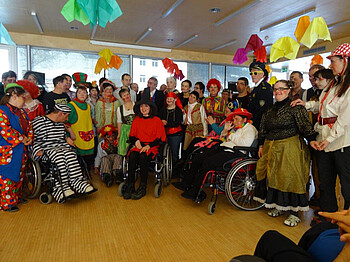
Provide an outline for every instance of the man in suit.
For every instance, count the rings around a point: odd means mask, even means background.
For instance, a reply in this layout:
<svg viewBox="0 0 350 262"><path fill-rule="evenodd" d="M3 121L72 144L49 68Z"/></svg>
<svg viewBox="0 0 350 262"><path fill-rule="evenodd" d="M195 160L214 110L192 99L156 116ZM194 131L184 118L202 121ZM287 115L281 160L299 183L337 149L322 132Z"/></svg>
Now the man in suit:
<svg viewBox="0 0 350 262"><path fill-rule="evenodd" d="M158 84L158 80L154 77L150 77L147 83L147 87L145 90L148 88L150 92L150 96L152 101L157 105L158 111L158 112L162 109L163 105L164 107L165 97L163 92L156 89L156 88Z"/></svg>

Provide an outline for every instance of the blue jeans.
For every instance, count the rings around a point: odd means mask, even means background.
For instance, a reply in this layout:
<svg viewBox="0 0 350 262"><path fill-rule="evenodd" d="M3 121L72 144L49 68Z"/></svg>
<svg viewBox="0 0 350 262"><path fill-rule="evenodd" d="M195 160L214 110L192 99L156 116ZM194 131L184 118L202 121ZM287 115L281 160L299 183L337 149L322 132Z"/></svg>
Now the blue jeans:
<svg viewBox="0 0 350 262"><path fill-rule="evenodd" d="M172 158L173 164L177 164L176 163L179 159L179 153L180 145L182 141L183 136L182 134L180 135L168 136L168 143L171 149L172 154Z"/></svg>

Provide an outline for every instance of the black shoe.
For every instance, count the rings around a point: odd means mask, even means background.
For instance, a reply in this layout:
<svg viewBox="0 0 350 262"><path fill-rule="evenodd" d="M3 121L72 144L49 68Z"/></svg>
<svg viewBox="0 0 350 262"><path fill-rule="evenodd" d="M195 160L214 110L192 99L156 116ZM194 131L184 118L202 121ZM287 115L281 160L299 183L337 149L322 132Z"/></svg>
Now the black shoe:
<svg viewBox="0 0 350 262"><path fill-rule="evenodd" d="M182 193L181 196L185 198L195 200L198 192L199 191L192 187L190 188L189 188Z"/></svg>
<svg viewBox="0 0 350 262"><path fill-rule="evenodd" d="M140 199L146 195L146 186L145 184L141 184L137 190L132 195L131 193L131 197L133 200L137 200Z"/></svg>
<svg viewBox="0 0 350 262"><path fill-rule="evenodd" d="M113 179L111 175L107 173L103 173L102 176L102 178L103 182L108 186L106 187L111 187L113 183Z"/></svg>
<svg viewBox="0 0 350 262"><path fill-rule="evenodd" d="M118 184L118 185L122 183L124 181L122 172L121 174L119 173L117 173L116 176L116 184Z"/></svg>
<svg viewBox="0 0 350 262"><path fill-rule="evenodd" d="M176 188L183 191L187 191L186 190L188 187L188 185L183 182L173 182L172 185Z"/></svg>
<svg viewBox="0 0 350 262"><path fill-rule="evenodd" d="M18 203L19 204L24 204L28 203L28 200L24 198L19 198Z"/></svg>
<svg viewBox="0 0 350 262"><path fill-rule="evenodd" d="M319 207L320 205L320 199L316 198L316 197L314 194L309 201L308 204L311 206L315 206Z"/></svg>
<svg viewBox="0 0 350 262"><path fill-rule="evenodd" d="M133 193L135 192L134 185L126 185L126 188L124 193L123 194L123 198L127 200L127 199L131 199Z"/></svg>
<svg viewBox="0 0 350 262"><path fill-rule="evenodd" d="M19 208L16 206L13 206L9 207L10 208L4 210L4 211L11 212L15 212L19 211Z"/></svg>

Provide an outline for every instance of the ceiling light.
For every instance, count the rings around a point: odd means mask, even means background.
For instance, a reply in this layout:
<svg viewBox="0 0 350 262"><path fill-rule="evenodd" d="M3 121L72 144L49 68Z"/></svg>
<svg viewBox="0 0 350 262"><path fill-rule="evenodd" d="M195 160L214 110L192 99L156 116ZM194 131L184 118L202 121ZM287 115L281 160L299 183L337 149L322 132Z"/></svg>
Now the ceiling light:
<svg viewBox="0 0 350 262"><path fill-rule="evenodd" d="M35 23L40 33L42 34L44 33L41 25L36 14L37 13L33 11L32 13L31 11L31 16L32 16Z"/></svg>
<svg viewBox="0 0 350 262"><path fill-rule="evenodd" d="M75 26L71 26L70 29L73 30L78 30L79 28Z"/></svg>
<svg viewBox="0 0 350 262"><path fill-rule="evenodd" d="M239 14L244 12L253 7L263 1L261 0L255 0L250 3L244 6L238 10L227 16L223 18L215 23L215 26L218 26L226 22Z"/></svg>
<svg viewBox="0 0 350 262"><path fill-rule="evenodd" d="M144 33L144 34L137 39L135 43L137 44L138 43L144 39L152 30L152 28L148 28Z"/></svg>
<svg viewBox="0 0 350 262"><path fill-rule="evenodd" d="M311 8L293 15L285 18L285 19L275 22L266 26L260 28L260 32L276 27L290 22L301 17L315 12L316 8L317 7L312 7L314 8Z"/></svg>
<svg viewBox="0 0 350 262"><path fill-rule="evenodd" d="M113 47L125 48L134 49L148 50L152 51L167 52L171 52L171 49L162 48L147 46L136 45L128 44L115 43L111 42L98 41L94 40L90 40L90 43L94 45L108 46Z"/></svg>
<svg viewBox="0 0 350 262"><path fill-rule="evenodd" d="M231 41L227 43L221 45L214 48L210 49L211 52L216 50L221 49L228 46L232 45L238 41L236 40L232 40L234 41Z"/></svg>
<svg viewBox="0 0 350 262"><path fill-rule="evenodd" d="M212 8L208 10L213 13L217 13L221 12L221 9L219 8Z"/></svg>
<svg viewBox="0 0 350 262"><path fill-rule="evenodd" d="M173 42L174 40L175 39L170 39L170 38L166 40L169 42Z"/></svg>
<svg viewBox="0 0 350 262"><path fill-rule="evenodd" d="M198 37L197 33L196 35L194 35L190 38L179 44L174 47L176 48L186 44L190 42Z"/></svg>
<svg viewBox="0 0 350 262"><path fill-rule="evenodd" d="M92 31L90 37L90 39L94 39L95 35L98 25L97 24L93 26Z"/></svg>
<svg viewBox="0 0 350 262"><path fill-rule="evenodd" d="M184 0L177 0L171 7L162 14L162 18L165 18L173 12Z"/></svg>
<svg viewBox="0 0 350 262"><path fill-rule="evenodd" d="M328 26L329 31L330 30L333 29L333 28L338 26L343 25L350 23L350 19L346 20L340 22L334 23Z"/></svg>

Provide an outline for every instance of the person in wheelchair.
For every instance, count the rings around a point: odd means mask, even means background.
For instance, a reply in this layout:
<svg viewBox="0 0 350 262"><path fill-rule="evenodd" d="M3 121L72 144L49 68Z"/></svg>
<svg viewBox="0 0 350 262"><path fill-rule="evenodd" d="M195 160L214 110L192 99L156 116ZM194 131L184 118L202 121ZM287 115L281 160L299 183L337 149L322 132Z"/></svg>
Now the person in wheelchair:
<svg viewBox="0 0 350 262"><path fill-rule="evenodd" d="M108 187L112 186L114 178L115 177L117 183L121 183L122 179L120 176L120 170L121 166L122 158L118 153L118 141L116 136L117 130L113 125L108 125L101 128L100 134L103 139L99 144L97 154L95 160L95 174L100 175L103 181Z"/></svg>
<svg viewBox="0 0 350 262"><path fill-rule="evenodd" d="M128 153L128 169L127 186L123 195L124 199L129 199L131 198L135 200L142 198L146 193L146 187L147 183L149 162L159 153L159 146L166 141L166 135L163 123L159 117L155 116L157 112L157 107L155 103L150 100L150 93L146 88L141 99L134 107L134 111L136 116L132 124L129 136L129 140L132 147ZM135 175L138 164L140 167L140 175L141 179L139 188L135 191Z"/></svg>
<svg viewBox="0 0 350 262"><path fill-rule="evenodd" d="M84 178L77 157L77 153L72 148L74 144L72 139L66 136L66 132L64 124L67 120L71 110L68 105L56 104L53 111L47 115L36 117L33 121L34 141L32 153L34 160L48 161L57 166L58 171L62 184L62 188L59 181L54 177L53 196L59 204L60 203L64 202L65 198L69 197L75 194L75 192L81 194L94 192L95 190Z"/></svg>
<svg viewBox="0 0 350 262"><path fill-rule="evenodd" d="M234 158L243 157L246 155L240 151L234 151L232 147L239 146L250 147L256 138L258 133L254 126L248 121L252 118L252 114L245 109L239 108L227 117L224 129L221 134L221 138L224 138L225 142L217 145L201 154L194 156L192 164L188 174L185 177L180 188L185 191L180 195L198 202L205 200L206 194L201 190L199 197L198 195L201 185L206 173L211 170L222 170L224 163Z"/></svg>

